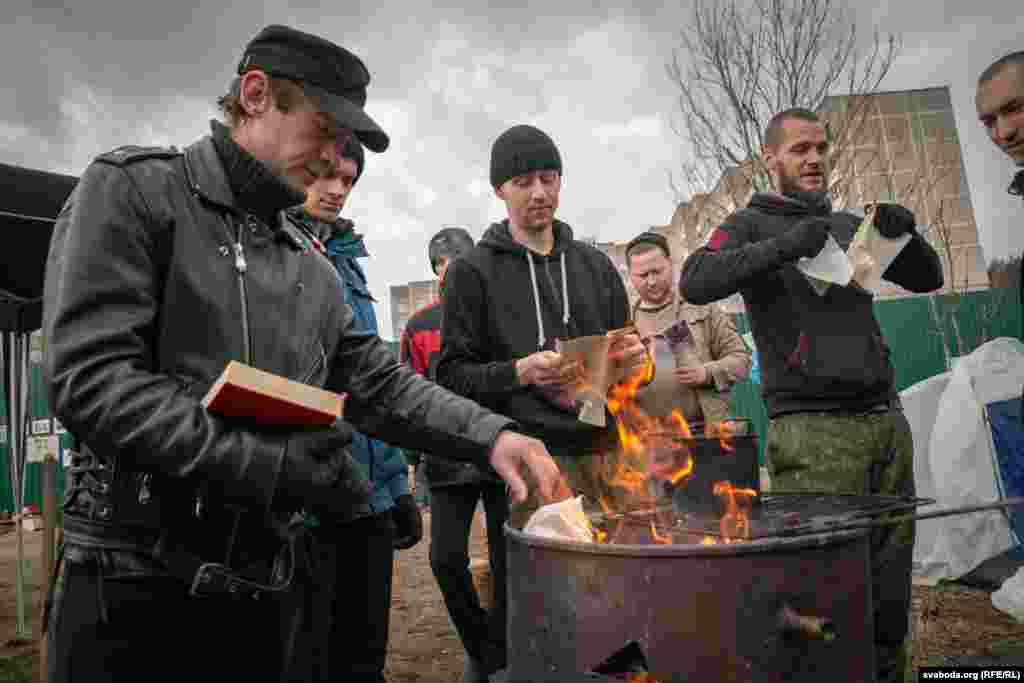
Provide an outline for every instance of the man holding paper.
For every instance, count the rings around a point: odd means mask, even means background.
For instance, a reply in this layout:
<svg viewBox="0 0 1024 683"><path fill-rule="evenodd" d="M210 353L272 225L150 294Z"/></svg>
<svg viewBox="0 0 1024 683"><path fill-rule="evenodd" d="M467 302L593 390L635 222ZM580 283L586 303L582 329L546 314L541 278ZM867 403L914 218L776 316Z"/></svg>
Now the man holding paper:
<svg viewBox="0 0 1024 683"><path fill-rule="evenodd" d="M678 408L693 430L716 426L728 418L728 395L732 385L746 376L751 366L751 354L729 316L720 307L713 305L697 306L683 299L677 292L668 241L659 233L645 232L629 241L625 253L630 280L640 296L633 308L633 319L642 338L655 345L656 369L654 380L637 395L642 408L650 415L667 415L665 408ZM663 367L657 356L662 338L668 340L665 344L667 367ZM647 401L648 394L665 394L665 401ZM686 340L683 344L670 343L678 335ZM682 334L673 336L673 330L680 330Z"/></svg>
<svg viewBox="0 0 1024 683"><path fill-rule="evenodd" d="M528 434L543 440L577 493L593 495L595 469L604 454L614 451L617 444L615 424L609 415L601 427L581 421L569 390L579 379L578 367L565 363L555 349L556 341L597 335L628 326L629 304L623 281L607 256L595 248L574 239L571 227L555 218L562 178L562 159L549 135L532 126L518 125L504 132L492 146L490 183L507 208L508 219L490 226L474 249L451 264L446 274L440 357L436 377L441 384L517 420ZM617 335L606 357L618 369L640 368L647 352L635 332ZM502 647L484 667L488 673L504 666L504 628L503 605L492 612L495 627L492 636ZM510 523L520 527L542 502L534 499L512 507Z"/></svg>
<svg viewBox="0 0 1024 683"><path fill-rule="evenodd" d="M813 111L792 108L773 117L765 130L763 158L778 192L756 192L748 206L732 214L684 264L679 292L693 303L707 303L741 291L748 309L761 366L762 390L770 420L766 452L774 490L814 490L846 493L908 495L914 494L912 434L899 404L889 352L873 312L873 294L856 281L819 288L801 269L832 241L845 252L861 229L861 239L901 239L906 242L881 276L913 292L930 292L943 286L942 266L934 249L916 232L914 215L900 205L877 204L867 225L854 214L832 211L828 194L829 144L824 125ZM875 531L873 570L878 681L902 681L907 654L903 644L907 633L914 526L910 523Z"/></svg>

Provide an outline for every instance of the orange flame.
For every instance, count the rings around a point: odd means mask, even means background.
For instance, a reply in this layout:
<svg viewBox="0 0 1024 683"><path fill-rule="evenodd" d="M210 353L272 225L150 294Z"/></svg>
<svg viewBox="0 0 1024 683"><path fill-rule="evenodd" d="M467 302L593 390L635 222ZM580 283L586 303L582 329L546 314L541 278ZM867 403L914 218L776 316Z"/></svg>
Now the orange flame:
<svg viewBox="0 0 1024 683"><path fill-rule="evenodd" d="M659 533L656 526L653 521L650 521L650 527L652 538L656 544L671 544L673 540L671 535L663 535Z"/></svg>
<svg viewBox="0 0 1024 683"><path fill-rule="evenodd" d="M619 457L613 472L606 480L609 485L625 490L629 499L626 506L634 508L653 507L655 501L645 486L651 478L678 484L693 471L693 459L682 440L692 437L689 426L680 412L674 409L669 417L661 418L647 415L638 406L636 398L639 387L653 378L654 364L648 355L642 371L610 388L608 402L609 411L615 415L620 449Z"/></svg>
<svg viewBox="0 0 1024 683"><path fill-rule="evenodd" d="M728 543L750 539L749 518L745 509L749 507L750 499L757 496L757 492L752 489L734 488L729 481L721 481L714 484L713 493L724 501L726 506L726 511L720 522L720 527L724 543Z"/></svg>

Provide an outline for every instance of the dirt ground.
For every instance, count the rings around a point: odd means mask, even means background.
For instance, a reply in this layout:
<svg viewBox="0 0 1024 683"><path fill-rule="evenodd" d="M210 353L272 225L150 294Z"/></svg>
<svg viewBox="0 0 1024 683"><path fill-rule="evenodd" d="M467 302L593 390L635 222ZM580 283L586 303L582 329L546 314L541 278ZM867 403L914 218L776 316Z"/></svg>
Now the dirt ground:
<svg viewBox="0 0 1024 683"><path fill-rule="evenodd" d="M415 547L398 555L387 677L393 683L457 683L462 671L464 654L448 616L428 563L430 516L428 512L423 518L427 528L426 539ZM932 587L915 585L913 597L914 667L946 664L963 657L997 658L1024 655L1024 626L992 608L989 593L955 585ZM13 526L0 526L0 682L29 680L26 674L30 660L37 659L36 635L41 582L39 575L42 533L25 533L29 594L28 622L34 638L23 644L14 643L16 620L14 585L16 548ZM474 526L471 555L485 558L486 538L480 526Z"/></svg>

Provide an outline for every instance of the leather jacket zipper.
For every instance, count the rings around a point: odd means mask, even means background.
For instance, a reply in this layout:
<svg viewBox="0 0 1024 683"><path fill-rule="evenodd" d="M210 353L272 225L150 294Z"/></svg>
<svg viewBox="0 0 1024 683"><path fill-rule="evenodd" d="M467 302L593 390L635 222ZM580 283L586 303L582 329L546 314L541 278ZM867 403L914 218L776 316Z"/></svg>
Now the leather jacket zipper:
<svg viewBox="0 0 1024 683"><path fill-rule="evenodd" d="M244 226L240 224L236 226L237 239L233 246L235 257L234 265L237 275L241 302L243 335L243 362L252 366L250 330L246 290L245 274L247 270L247 263L245 257L243 244Z"/></svg>
<svg viewBox="0 0 1024 683"><path fill-rule="evenodd" d="M317 346L318 354L315 361L311 367L300 380L303 383L307 383L326 361L325 352L322 345L318 341Z"/></svg>

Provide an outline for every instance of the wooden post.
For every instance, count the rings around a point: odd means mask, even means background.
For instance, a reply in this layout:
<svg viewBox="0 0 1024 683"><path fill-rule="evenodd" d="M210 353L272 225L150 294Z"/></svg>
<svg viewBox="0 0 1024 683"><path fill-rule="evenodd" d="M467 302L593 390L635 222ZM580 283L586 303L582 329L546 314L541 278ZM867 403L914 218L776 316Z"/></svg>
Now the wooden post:
<svg viewBox="0 0 1024 683"><path fill-rule="evenodd" d="M40 618L39 651L39 679L41 683L47 683L48 654L46 633L42 631L42 617L54 568L55 545L55 534L57 523L57 494L56 490L57 462L54 453L47 452L41 465L42 510L43 524L41 583Z"/></svg>

